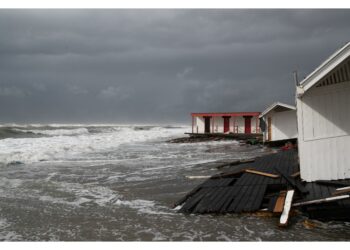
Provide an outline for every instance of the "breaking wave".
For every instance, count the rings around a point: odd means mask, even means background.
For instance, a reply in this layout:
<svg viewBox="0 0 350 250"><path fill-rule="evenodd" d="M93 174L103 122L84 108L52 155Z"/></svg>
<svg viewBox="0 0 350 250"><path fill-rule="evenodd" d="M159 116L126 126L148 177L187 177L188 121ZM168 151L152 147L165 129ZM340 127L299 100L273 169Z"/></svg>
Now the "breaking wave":
<svg viewBox="0 0 350 250"><path fill-rule="evenodd" d="M63 126L51 125L36 126L30 125L25 126L4 126L0 127L0 165L9 164L13 165L39 162L46 161L68 161L91 160L114 160L113 152L117 151L120 145L164 138L181 135L188 130L188 127L181 127L173 128L158 126L113 126L109 125L101 126L96 125L86 126L77 126L67 125Z"/></svg>

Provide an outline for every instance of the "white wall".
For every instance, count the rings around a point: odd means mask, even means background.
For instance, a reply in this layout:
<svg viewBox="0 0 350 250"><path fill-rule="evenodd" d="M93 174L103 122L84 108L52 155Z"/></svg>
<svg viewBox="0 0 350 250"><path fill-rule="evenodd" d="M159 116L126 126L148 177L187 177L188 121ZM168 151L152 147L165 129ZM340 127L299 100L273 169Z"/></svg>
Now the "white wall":
<svg viewBox="0 0 350 250"><path fill-rule="evenodd" d="M311 89L307 92L301 98L297 98L298 136L301 178L307 181L324 180L330 180L350 178L350 86L350 82L345 82Z"/></svg>
<svg viewBox="0 0 350 250"><path fill-rule="evenodd" d="M266 135L265 139L268 140L268 117L271 117L271 141L276 141L297 138L297 122L296 111L294 110L288 110L290 111L275 112L273 111L267 114L265 118L266 120Z"/></svg>

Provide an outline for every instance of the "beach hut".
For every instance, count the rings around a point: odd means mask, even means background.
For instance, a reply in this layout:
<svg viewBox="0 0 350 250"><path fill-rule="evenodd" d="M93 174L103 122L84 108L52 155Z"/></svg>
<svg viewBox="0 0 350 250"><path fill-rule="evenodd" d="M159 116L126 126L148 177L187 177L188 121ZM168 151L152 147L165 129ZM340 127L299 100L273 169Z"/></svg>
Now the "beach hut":
<svg viewBox="0 0 350 250"><path fill-rule="evenodd" d="M296 99L297 103L298 145L299 150L301 178L307 181L324 180L333 180L350 178L350 43L348 43L332 55L302 81L297 87Z"/></svg>
<svg viewBox="0 0 350 250"><path fill-rule="evenodd" d="M260 133L259 122L259 118L260 112L232 112L228 113L191 113L192 119L192 133L196 133L200 134L207 133L226 133L247 134L251 134Z"/></svg>
<svg viewBox="0 0 350 250"><path fill-rule="evenodd" d="M295 140L297 137L297 127L296 108L290 105L278 102L271 105L263 111L259 117L262 121L264 130L263 133L263 138L265 142L282 142L286 140Z"/></svg>

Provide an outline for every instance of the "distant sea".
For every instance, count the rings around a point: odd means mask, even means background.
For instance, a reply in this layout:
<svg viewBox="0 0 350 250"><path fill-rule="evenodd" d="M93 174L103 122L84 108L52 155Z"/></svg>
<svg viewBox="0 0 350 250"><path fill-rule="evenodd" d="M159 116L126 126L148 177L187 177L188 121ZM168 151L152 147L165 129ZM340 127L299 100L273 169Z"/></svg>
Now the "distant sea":
<svg viewBox="0 0 350 250"><path fill-rule="evenodd" d="M240 145L237 141L230 141L174 144L166 141L179 137L190 131L190 127L184 126L107 125L37 124L20 125L16 124L0 125L0 240L7 241L149 241L153 240L178 241L230 241L247 240L251 241L270 240L350 240L350 224L339 222L319 223L317 228L310 230L305 228L302 223L305 218L301 216L293 217L292 224L288 230L282 230L277 227L277 218L262 218L250 215L185 215L172 208L172 204L201 182L201 179L188 179L189 176L215 175L218 171L201 164L221 159L248 158L262 155L267 153L263 147L259 146Z"/></svg>

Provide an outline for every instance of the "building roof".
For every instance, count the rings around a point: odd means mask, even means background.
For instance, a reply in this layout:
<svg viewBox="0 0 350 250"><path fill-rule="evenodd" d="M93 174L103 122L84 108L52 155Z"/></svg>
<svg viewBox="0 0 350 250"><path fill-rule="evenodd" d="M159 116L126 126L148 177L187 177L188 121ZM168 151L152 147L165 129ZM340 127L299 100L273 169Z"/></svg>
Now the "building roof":
<svg viewBox="0 0 350 250"><path fill-rule="evenodd" d="M337 66L350 56L350 42L347 43L333 54L318 67L312 72L303 80L300 83L297 89L299 98L301 96L308 90L312 87L320 80L330 72Z"/></svg>
<svg viewBox="0 0 350 250"><path fill-rule="evenodd" d="M200 117L207 116L259 116L260 114L260 112L212 112L210 113L191 113L191 115L192 117L197 116L202 116Z"/></svg>
<svg viewBox="0 0 350 250"><path fill-rule="evenodd" d="M274 103L267 108L260 114L259 118L260 118L266 115L270 112L277 109L277 108L281 108L281 107L287 110L296 110L296 107L291 105L285 104L280 102L276 102Z"/></svg>

